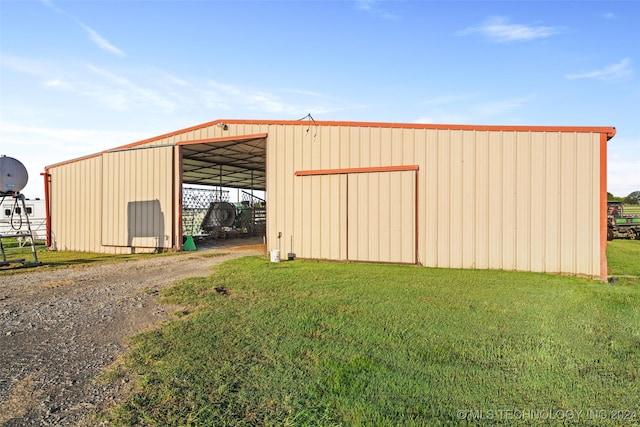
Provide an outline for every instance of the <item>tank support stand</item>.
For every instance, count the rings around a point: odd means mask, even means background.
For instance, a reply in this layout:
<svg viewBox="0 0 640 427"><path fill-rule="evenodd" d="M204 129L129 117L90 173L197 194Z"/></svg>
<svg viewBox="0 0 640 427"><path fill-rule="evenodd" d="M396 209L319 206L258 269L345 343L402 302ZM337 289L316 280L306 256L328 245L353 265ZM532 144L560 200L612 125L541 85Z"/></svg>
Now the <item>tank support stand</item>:
<svg viewBox="0 0 640 427"><path fill-rule="evenodd" d="M19 193L15 194L9 193L16 199L16 206L20 201L22 205L21 216L23 213L26 219L27 231L16 230L16 232L11 234L0 234L0 250L2 259L0 261L0 267L4 267L18 262L24 266L34 266L42 264L38 261L35 243L33 236L25 202L25 196ZM33 261L28 261L25 259L17 259L9 260L7 258L3 242L3 240L7 238L24 238L30 240L33 259ZM2 196L8 195L3 193Z"/></svg>

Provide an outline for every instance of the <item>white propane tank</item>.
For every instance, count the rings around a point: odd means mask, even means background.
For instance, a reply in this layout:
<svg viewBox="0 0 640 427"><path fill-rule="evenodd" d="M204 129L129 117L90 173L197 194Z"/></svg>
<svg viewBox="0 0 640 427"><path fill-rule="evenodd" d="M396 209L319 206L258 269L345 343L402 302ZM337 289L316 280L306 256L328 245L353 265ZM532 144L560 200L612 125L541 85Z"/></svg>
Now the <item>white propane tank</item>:
<svg viewBox="0 0 640 427"><path fill-rule="evenodd" d="M0 158L0 194L14 193L18 193L27 185L28 179L28 173L26 168L21 162L14 158L1 155Z"/></svg>

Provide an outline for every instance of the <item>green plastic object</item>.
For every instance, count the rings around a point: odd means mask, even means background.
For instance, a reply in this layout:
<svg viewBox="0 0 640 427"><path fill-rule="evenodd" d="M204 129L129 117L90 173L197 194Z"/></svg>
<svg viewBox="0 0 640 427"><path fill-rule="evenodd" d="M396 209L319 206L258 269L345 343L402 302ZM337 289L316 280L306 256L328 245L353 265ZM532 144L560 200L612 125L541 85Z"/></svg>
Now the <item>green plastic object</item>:
<svg viewBox="0 0 640 427"><path fill-rule="evenodd" d="M186 240L183 246L183 250L186 251L194 251L196 250L196 246L192 236L188 236L187 235Z"/></svg>

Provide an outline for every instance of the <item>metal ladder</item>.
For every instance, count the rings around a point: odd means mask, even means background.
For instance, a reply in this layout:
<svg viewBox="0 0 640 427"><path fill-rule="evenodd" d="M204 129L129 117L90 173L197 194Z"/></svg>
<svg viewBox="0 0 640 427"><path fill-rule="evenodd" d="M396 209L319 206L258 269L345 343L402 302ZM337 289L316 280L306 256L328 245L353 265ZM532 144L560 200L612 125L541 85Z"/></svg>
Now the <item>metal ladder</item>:
<svg viewBox="0 0 640 427"><path fill-rule="evenodd" d="M24 195L20 194L9 193L16 199L15 206L21 201L22 205L20 216L24 212L27 227L27 231L15 230L15 233L7 234L0 234L0 251L2 258L0 261L0 267L4 267L13 264L21 264L24 266L33 266L42 264L38 260L35 244L27 210ZM26 258L8 260L3 242L4 238L24 238L30 240L33 259L33 261L27 261ZM7 194L2 194L3 201Z"/></svg>

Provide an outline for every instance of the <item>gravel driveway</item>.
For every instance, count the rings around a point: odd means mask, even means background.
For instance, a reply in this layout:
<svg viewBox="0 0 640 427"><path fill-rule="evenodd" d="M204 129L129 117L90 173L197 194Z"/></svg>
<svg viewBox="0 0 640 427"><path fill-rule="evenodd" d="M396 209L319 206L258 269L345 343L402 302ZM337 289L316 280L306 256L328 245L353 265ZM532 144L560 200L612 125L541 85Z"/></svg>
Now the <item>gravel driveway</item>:
<svg viewBox="0 0 640 427"><path fill-rule="evenodd" d="M58 269L50 269L45 266L22 271L18 274L0 275L0 426L66 426L91 425L91 414L112 404L119 396L125 384L106 384L95 379L100 374L125 351L124 338L153 327L170 317L175 308L157 304L158 291L182 278L208 275L212 266L229 259L247 255L264 255L264 247L260 245L221 248L131 261L92 265L88 264Z"/></svg>

